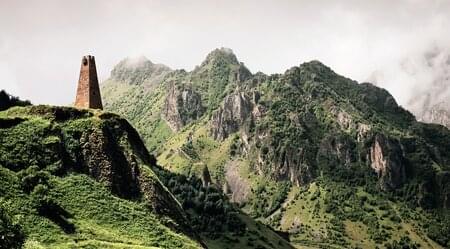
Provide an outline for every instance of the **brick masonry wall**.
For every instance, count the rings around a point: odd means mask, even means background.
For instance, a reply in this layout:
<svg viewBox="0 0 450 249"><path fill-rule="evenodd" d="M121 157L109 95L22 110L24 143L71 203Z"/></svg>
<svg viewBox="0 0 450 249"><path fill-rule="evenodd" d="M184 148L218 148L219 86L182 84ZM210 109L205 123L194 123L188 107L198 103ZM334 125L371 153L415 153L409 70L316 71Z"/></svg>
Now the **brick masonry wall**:
<svg viewBox="0 0 450 249"><path fill-rule="evenodd" d="M75 107L80 108L85 108L102 109L102 104L101 97L96 69L95 60L94 56L87 55L82 58L80 73L75 104Z"/></svg>

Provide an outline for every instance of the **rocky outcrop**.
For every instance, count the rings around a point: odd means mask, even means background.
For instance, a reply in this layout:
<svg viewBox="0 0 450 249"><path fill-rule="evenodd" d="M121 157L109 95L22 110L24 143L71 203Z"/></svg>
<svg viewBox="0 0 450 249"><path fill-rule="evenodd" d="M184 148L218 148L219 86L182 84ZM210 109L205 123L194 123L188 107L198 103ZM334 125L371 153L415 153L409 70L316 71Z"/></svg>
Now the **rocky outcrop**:
<svg viewBox="0 0 450 249"><path fill-rule="evenodd" d="M212 184L212 180L210 175L208 167L205 164L204 167L202 169L201 175L201 179L203 187L205 187L205 188Z"/></svg>
<svg viewBox="0 0 450 249"><path fill-rule="evenodd" d="M109 132L105 129L94 129L92 132L83 134L80 140L81 144L81 159L83 167L81 170L84 171L93 177L98 181L105 183L112 191L114 193L123 198L136 198L140 193L139 183L138 178L140 174L138 164L134 156L124 154L114 141Z"/></svg>
<svg viewBox="0 0 450 249"><path fill-rule="evenodd" d="M205 60L191 72L189 76L186 80L188 83L194 85L197 89L201 89L202 97L204 97L205 103L209 111L216 110L222 102L226 94L252 77L251 72L246 68L244 64L239 62L231 49L223 48L215 50L208 54Z"/></svg>
<svg viewBox="0 0 450 249"><path fill-rule="evenodd" d="M171 84L168 90L168 93L161 113L162 117L173 131L178 131L184 126L197 119L202 116L206 109L203 107L200 94L193 90L192 88L184 86L180 88L175 84Z"/></svg>
<svg viewBox="0 0 450 249"><path fill-rule="evenodd" d="M309 182L313 179L314 175L312 168L312 164L307 158L307 154L309 153L308 148L303 147L295 148L289 146L284 148L279 151L275 151L271 158L264 154L264 150L259 154L262 159L260 164L258 165L259 171L261 175L268 173L274 178L281 181L287 180L291 182L297 186L301 186ZM266 171L268 166L269 172Z"/></svg>
<svg viewBox="0 0 450 249"><path fill-rule="evenodd" d="M251 192L251 186L249 181L241 176L239 170L239 164L234 161L229 161L225 166L225 182L223 192L230 195L231 201L235 203L245 203L248 199Z"/></svg>
<svg viewBox="0 0 450 249"><path fill-rule="evenodd" d="M250 158L254 156L253 165L254 170L257 174L281 181L291 181L294 185L299 186L309 183L314 178L314 155L315 151L308 144L308 142L296 144L287 144L275 134L272 129L261 129L256 131L253 141L251 141L249 145L250 149L248 155Z"/></svg>
<svg viewBox="0 0 450 249"><path fill-rule="evenodd" d="M372 128L371 129L371 125L366 124L362 123L359 123L357 126L357 141L360 142L361 142L367 139L368 135L369 135Z"/></svg>
<svg viewBox="0 0 450 249"><path fill-rule="evenodd" d="M215 112L213 114L211 121L211 126L210 131L213 137L218 140L223 140L233 133L237 132L247 124L249 125L257 119L261 118L263 111L260 106L256 105L259 98L259 92L251 92L249 95L243 92L237 91L232 94L227 96L224 100L220 108Z"/></svg>
<svg viewBox="0 0 450 249"><path fill-rule="evenodd" d="M176 221L167 223L166 225L176 230L187 234L195 238L194 234L191 230L184 212L175 197L168 191L151 171L151 167L156 165L156 161L148 152L136 131L127 121L112 114L105 113L100 115L103 125L96 127L89 131L87 130L81 134L80 143L80 155L72 155L71 157L76 159L73 165L78 168L76 170L88 174L111 189L111 192L122 198L133 200L143 197L146 203L155 213L163 216L167 216Z"/></svg>
<svg viewBox="0 0 450 249"><path fill-rule="evenodd" d="M317 157L317 161L320 167L325 167L329 169L333 169L335 167L349 167L352 163L357 161L355 153L356 143L347 135L339 135L337 134L333 136L328 136L322 139L318 152Z"/></svg>
<svg viewBox="0 0 450 249"><path fill-rule="evenodd" d="M352 116L346 111L339 108L338 106L334 105L329 109L331 115L333 115L335 120L339 126L342 130L350 130L355 129L356 125L356 124L354 121Z"/></svg>
<svg viewBox="0 0 450 249"><path fill-rule="evenodd" d="M368 156L371 168L378 174L380 185L382 189L386 190L395 189L399 187L403 184L406 179L405 166L405 160L403 156L403 152L401 146L399 142L393 139L388 138L381 134L377 134L374 138L373 142L369 150L370 151Z"/></svg>
<svg viewBox="0 0 450 249"><path fill-rule="evenodd" d="M445 126L450 129L450 104L443 102L433 106L428 109L424 110L421 115L419 115L418 119L423 122L440 124Z"/></svg>

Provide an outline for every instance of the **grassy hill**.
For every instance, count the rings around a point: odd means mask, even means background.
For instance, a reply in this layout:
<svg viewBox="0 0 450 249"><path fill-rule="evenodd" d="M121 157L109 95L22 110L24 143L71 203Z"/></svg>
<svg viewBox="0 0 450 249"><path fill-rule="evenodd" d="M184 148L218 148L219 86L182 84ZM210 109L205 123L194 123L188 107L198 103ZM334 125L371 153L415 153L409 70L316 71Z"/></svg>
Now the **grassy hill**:
<svg viewBox="0 0 450 249"><path fill-rule="evenodd" d="M26 247L35 248L201 248L200 241L187 226L178 203L162 184L152 170L143 148L136 139L134 130L122 119L117 116L99 112L84 111L68 108L59 108L43 106L31 106L29 107L14 107L0 113L0 172L1 178L0 197L2 205L10 214L14 222L20 225L27 236ZM172 205L170 213L159 209L158 205Z"/></svg>
<svg viewBox="0 0 450 249"><path fill-rule="evenodd" d="M287 242L267 227L256 222L237 210L214 186L203 186L198 179L180 177L158 166L154 157L148 153L138 134L127 121L114 114L95 110L82 110L65 107L39 106L13 107L0 112L0 208L1 213L0 248L11 248L24 242L24 248L233 248L250 243L256 247L275 248L271 243L277 243L277 248L292 248ZM202 196L195 208L187 208L185 201L181 196L187 194L191 197ZM205 238L200 231L208 232L209 236Z"/></svg>

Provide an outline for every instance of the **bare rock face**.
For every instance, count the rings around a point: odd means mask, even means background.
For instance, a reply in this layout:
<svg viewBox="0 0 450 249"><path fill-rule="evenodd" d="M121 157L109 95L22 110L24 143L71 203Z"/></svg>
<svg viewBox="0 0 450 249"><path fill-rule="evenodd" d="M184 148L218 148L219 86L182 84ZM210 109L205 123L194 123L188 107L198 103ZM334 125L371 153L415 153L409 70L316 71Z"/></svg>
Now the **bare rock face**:
<svg viewBox="0 0 450 249"><path fill-rule="evenodd" d="M248 199L251 192L251 186L250 182L246 179L240 176L239 171L239 165L235 161L231 161L225 165L225 180L226 180L224 188L224 192L231 195L230 200L235 203L245 203Z"/></svg>
<svg viewBox="0 0 450 249"><path fill-rule="evenodd" d="M202 170L201 178L203 187L207 187L212 184L212 180L210 175L208 167L205 164Z"/></svg>
<svg viewBox="0 0 450 249"><path fill-rule="evenodd" d="M153 162L144 145L136 132L127 121L119 118L111 117L105 115L100 117L108 124L101 127L97 127L89 132L82 133L80 138L81 152L77 159L76 167L82 167L78 169L87 173L97 180L107 185L113 193L123 198L132 199L144 195L146 198L157 193L146 191L143 187L159 190L159 186L148 187L150 185L161 184L153 180L147 179L141 173L143 165L151 166ZM171 198L168 193L161 193L162 195ZM152 202L151 205L154 205L159 206L158 202Z"/></svg>
<svg viewBox="0 0 450 249"><path fill-rule="evenodd" d="M249 123L253 120L260 117L262 115L260 109L256 103L258 100L258 93L253 91L250 95L243 92L238 91L234 93L225 97L224 101L221 106L213 115L211 122L211 133L214 138L218 140L223 140L233 133L239 131L240 128L244 126L244 124Z"/></svg>
<svg viewBox="0 0 450 249"><path fill-rule="evenodd" d="M256 159L254 163L254 170L260 175L270 176L271 178L282 181L289 181L297 186L301 186L310 182L314 177L313 167L314 163L312 159L311 161L313 151L309 148L307 144L298 147L294 145L286 144L279 144L279 141L271 135L269 130L259 134L256 137L256 144L260 144L261 148L253 148L254 152L256 155Z"/></svg>
<svg viewBox="0 0 450 249"><path fill-rule="evenodd" d="M124 154L114 141L109 132L105 130L96 129L89 133L84 133L81 139L82 147L82 153L83 161L88 174L92 176L98 181L105 183L110 188L112 192L122 197L131 198L137 197L140 193L138 180L139 172L139 168L135 157Z"/></svg>
<svg viewBox="0 0 450 249"><path fill-rule="evenodd" d="M200 94L196 92L191 88L184 88L180 89L173 83L169 88L168 93L162 111L162 116L172 130L176 132L180 130L184 126L197 119L202 116L205 111L205 109L202 104Z"/></svg>
<svg viewBox="0 0 450 249"><path fill-rule="evenodd" d="M311 164L306 158L307 150L304 148L287 148L279 153L275 159L273 172L275 177L280 180L288 180L293 183L297 186L300 186L310 182L313 178L313 172L312 174Z"/></svg>
<svg viewBox="0 0 450 249"><path fill-rule="evenodd" d="M371 129L371 125L366 124L362 123L359 123L357 126L357 141L360 142L364 141L370 133Z"/></svg>
<svg viewBox="0 0 450 249"><path fill-rule="evenodd" d="M314 177L315 159L316 151L314 147L310 146L310 142L304 141L299 137L296 144L290 143L285 143L280 137L280 133L271 127L262 125L255 128L254 135L251 136L245 132L242 132L240 137L244 148L243 152L252 159L252 165L253 169L257 174L281 181L291 181L295 186L300 186L309 183ZM292 114L287 117L290 123L289 126L299 128L313 126L317 124L317 120L313 117L307 114L303 116ZM255 115L255 117L261 117L264 119L267 112L264 107L260 106L253 110L261 110L262 116ZM252 113L260 113L255 111ZM297 137L299 135L292 135Z"/></svg>
<svg viewBox="0 0 450 249"><path fill-rule="evenodd" d="M317 157L317 162L322 165L326 165L328 167L335 167L340 166L349 167L351 163L356 162L355 148L356 146L355 142L348 136L342 135L336 135L334 136L329 136L322 139L318 152Z"/></svg>
<svg viewBox="0 0 450 249"><path fill-rule="evenodd" d="M380 185L382 189L387 190L391 189L395 189L402 185L406 179L405 167L404 162L403 154L401 146L399 142L395 140L387 138L383 135L379 134L375 135L373 143L370 148L369 159L371 168L377 173L380 181Z"/></svg>
<svg viewBox="0 0 450 249"><path fill-rule="evenodd" d="M258 131L254 138L249 138L251 126L265 116L266 111L264 107L258 104L259 100L259 93L255 91L248 94L240 91L237 91L232 94L227 96L219 109L213 114L210 131L213 137L218 140L225 140L231 133L240 132L240 139L243 146L241 152L246 154L255 153L256 157L254 164L254 170L261 175L269 175L274 178L280 180L288 180L299 186L310 181L313 177L310 164L307 158L310 157L310 150L306 147L294 147L287 145L281 146L277 149L270 146L258 149L254 152L250 152L256 143L263 145L267 145L278 142L272 140L273 138L270 130L264 130ZM233 194L232 198L239 202L246 199L245 189L240 189L244 183L239 179L233 176L233 167L229 166L226 176L228 182L227 187ZM293 117L291 122L295 122L299 125L300 121Z"/></svg>
<svg viewBox="0 0 450 249"><path fill-rule="evenodd" d="M151 171L151 167L156 167L156 160L148 152L138 134L134 129L126 120L115 117L108 114L103 114L99 117L103 119L104 125L96 127L88 132L82 132L80 140L80 155L76 155L76 161L74 165L76 169L90 175L91 177L104 184L115 194L122 198L131 200L143 197L147 206L156 212L156 214L169 217L178 223L168 222L166 225L178 231L183 232L193 237L198 239L189 226L184 212L179 204L172 194L166 189Z"/></svg>
<svg viewBox="0 0 450 249"><path fill-rule="evenodd" d="M422 121L428 123L434 123L443 125L447 127L448 128L450 128L450 104L443 102L436 105L435 105L428 109L423 111L423 112L419 117L419 121Z"/></svg>
<svg viewBox="0 0 450 249"><path fill-rule="evenodd" d="M334 105L331 108L330 106L329 112L334 116L335 120L341 129L344 130L355 129L356 125L355 121L354 121L352 116L346 111L341 109L338 106Z"/></svg>

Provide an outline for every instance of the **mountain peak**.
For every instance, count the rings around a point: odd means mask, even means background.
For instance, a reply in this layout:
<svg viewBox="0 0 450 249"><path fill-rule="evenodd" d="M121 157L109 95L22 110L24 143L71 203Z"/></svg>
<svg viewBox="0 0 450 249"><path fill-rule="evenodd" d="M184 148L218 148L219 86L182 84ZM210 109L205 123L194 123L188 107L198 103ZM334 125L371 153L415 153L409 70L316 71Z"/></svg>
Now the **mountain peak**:
<svg viewBox="0 0 450 249"><path fill-rule="evenodd" d="M119 62L113 69L111 72L111 78L117 81L125 82L131 84L140 84L151 77L160 75L163 73L171 71L170 68L162 64L156 64L152 63L149 59L144 56L137 57L128 57Z"/></svg>
<svg viewBox="0 0 450 249"><path fill-rule="evenodd" d="M206 58L201 65L201 66L205 66L214 63L218 63L216 62L222 61L229 64L239 65L240 64L237 58L232 49L223 47L215 49L209 53L206 57Z"/></svg>
<svg viewBox="0 0 450 249"><path fill-rule="evenodd" d="M154 65L147 57L143 56L140 56L136 57L128 57L122 60L119 64L122 63L123 66L130 67L143 67L151 65Z"/></svg>
<svg viewBox="0 0 450 249"><path fill-rule="evenodd" d="M313 60L311 61L302 63L299 68L303 68L312 72L320 73L321 72L333 73L334 75L334 71L329 67L324 64L318 60Z"/></svg>
<svg viewBox="0 0 450 249"><path fill-rule="evenodd" d="M136 57L127 57L119 62L114 68L113 71L123 69L144 69L153 67L155 64L150 61L147 57L143 56L140 56Z"/></svg>

